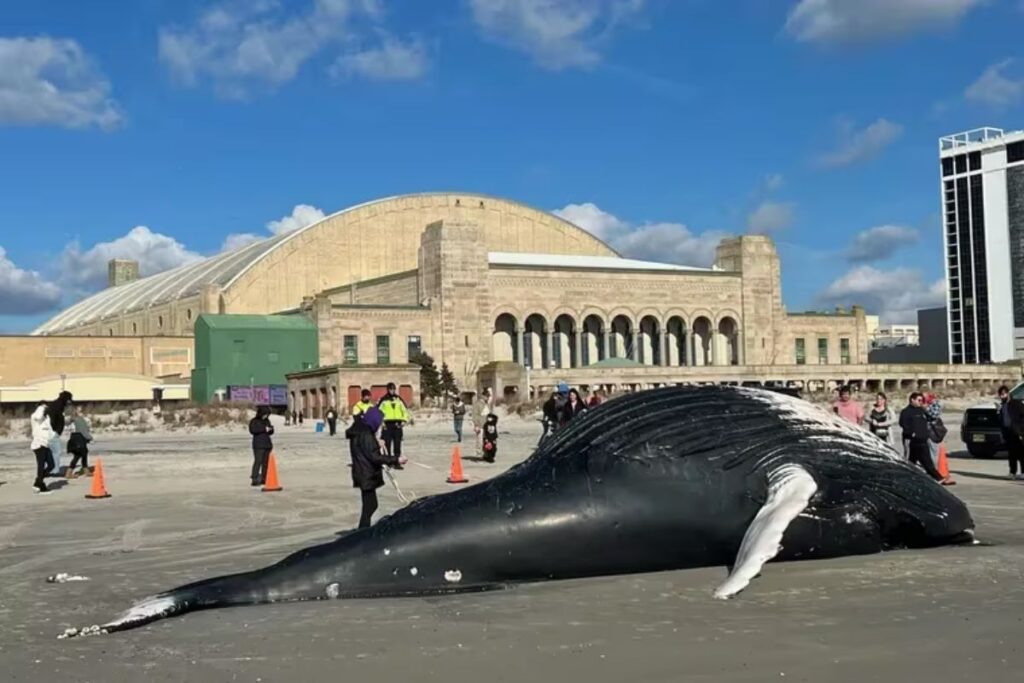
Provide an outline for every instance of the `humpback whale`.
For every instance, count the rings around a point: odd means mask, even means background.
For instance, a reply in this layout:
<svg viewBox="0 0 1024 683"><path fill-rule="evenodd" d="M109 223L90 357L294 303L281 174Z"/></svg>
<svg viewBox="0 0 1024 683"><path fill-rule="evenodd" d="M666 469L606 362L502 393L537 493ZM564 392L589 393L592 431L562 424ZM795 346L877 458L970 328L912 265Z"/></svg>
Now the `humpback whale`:
<svg viewBox="0 0 1024 683"><path fill-rule="evenodd" d="M89 627L83 633L120 631L193 610L284 601L426 595L507 587L518 583L711 566L729 566L728 578L712 592L718 599L736 596L759 574L766 562L838 557L901 548L921 548L972 541L974 524L967 506L876 437L799 398L761 389L705 386L655 389L612 399L579 418L545 442L530 457L496 477L457 491L419 499L363 530L297 552L266 568L200 581L147 598L105 625Z"/></svg>

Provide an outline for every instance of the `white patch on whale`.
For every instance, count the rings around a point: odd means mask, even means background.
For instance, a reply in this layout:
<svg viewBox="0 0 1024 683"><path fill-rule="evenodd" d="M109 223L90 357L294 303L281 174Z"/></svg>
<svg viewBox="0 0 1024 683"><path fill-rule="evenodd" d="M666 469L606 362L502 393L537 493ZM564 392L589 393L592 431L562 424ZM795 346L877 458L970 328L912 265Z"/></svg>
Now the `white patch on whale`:
<svg viewBox="0 0 1024 683"><path fill-rule="evenodd" d="M335 582L327 585L325 592L328 598L333 599L337 599L340 593L340 588L339 584Z"/></svg>
<svg viewBox="0 0 1024 683"><path fill-rule="evenodd" d="M389 556L391 553L391 552L390 548L385 548L383 551L383 552L385 556Z"/></svg>
<svg viewBox="0 0 1024 683"><path fill-rule="evenodd" d="M768 498L746 531L735 561L732 573L713 593L714 598L726 599L734 596L748 586L751 580L760 573L764 564L776 556L781 548L781 540L788 525L805 510L810 500L817 491L817 484L811 475L800 465L791 464L774 469L768 476Z"/></svg>
<svg viewBox="0 0 1024 683"><path fill-rule="evenodd" d="M854 513L846 513L843 517L843 521L848 524L870 524L871 520L862 512L858 512Z"/></svg>
<svg viewBox="0 0 1024 683"><path fill-rule="evenodd" d="M858 446L876 456L895 461L901 461L903 457L891 447L867 431L807 401L769 390L737 387L736 391L742 395L765 404L783 416L792 421L794 428L798 430L812 426L821 427L840 432L846 437L858 442ZM843 457L863 458L858 454L851 450L843 452ZM810 438L828 443L833 441L832 437L825 436L815 437Z"/></svg>
<svg viewBox="0 0 1024 683"><path fill-rule="evenodd" d="M412 576L416 576L418 574L418 570L416 567L412 567L409 571Z"/></svg>
<svg viewBox="0 0 1024 683"><path fill-rule="evenodd" d="M457 570L449 570L444 573L444 579L450 583L458 583L462 580L462 575L461 571Z"/></svg>

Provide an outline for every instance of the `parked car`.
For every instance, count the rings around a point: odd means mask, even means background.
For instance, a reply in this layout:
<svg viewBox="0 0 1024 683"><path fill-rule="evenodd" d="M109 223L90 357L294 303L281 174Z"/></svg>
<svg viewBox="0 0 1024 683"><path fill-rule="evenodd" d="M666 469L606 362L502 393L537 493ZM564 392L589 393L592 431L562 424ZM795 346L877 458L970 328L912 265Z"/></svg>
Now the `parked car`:
<svg viewBox="0 0 1024 683"><path fill-rule="evenodd" d="M994 458L1000 451L1005 452L1006 448L1002 434L999 416L999 404L997 400L978 404L967 409L964 414L961 424L961 438L967 450L972 456L982 458ZM1011 391L1012 396L1019 399L1024 397L1024 382L1014 387Z"/></svg>

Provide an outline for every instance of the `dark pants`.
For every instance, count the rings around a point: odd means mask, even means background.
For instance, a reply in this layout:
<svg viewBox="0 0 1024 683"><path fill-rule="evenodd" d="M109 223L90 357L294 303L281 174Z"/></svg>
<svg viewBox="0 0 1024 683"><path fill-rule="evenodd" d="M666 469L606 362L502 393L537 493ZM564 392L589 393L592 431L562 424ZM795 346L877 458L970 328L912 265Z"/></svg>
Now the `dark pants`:
<svg viewBox="0 0 1024 683"><path fill-rule="evenodd" d="M927 474L937 481L945 479L938 471L931 456L929 444L927 441L921 441L911 440L909 443L909 459L912 464L917 464L923 468Z"/></svg>
<svg viewBox="0 0 1024 683"><path fill-rule="evenodd" d="M375 488L367 490L361 490L362 508L358 529L366 528L370 526L372 516L378 507L378 501Z"/></svg>
<svg viewBox="0 0 1024 683"><path fill-rule="evenodd" d="M462 434L464 418L460 417L455 417L453 420L455 434L456 434L458 443L462 441Z"/></svg>
<svg viewBox="0 0 1024 683"><path fill-rule="evenodd" d="M73 451L69 447L69 451L73 456L73 457L67 471L69 472L75 469L76 465L80 462L82 468L88 468L88 447L76 447Z"/></svg>
<svg viewBox="0 0 1024 683"><path fill-rule="evenodd" d="M1012 476L1018 473L1018 467L1021 474L1024 474L1024 443L1019 435L1014 430L1002 429L1003 435L1007 447L1008 453L1009 471Z"/></svg>
<svg viewBox="0 0 1024 683"><path fill-rule="evenodd" d="M258 484L264 484L266 479L267 466L271 450L263 448L253 448L254 459L251 474L251 481Z"/></svg>
<svg viewBox="0 0 1024 683"><path fill-rule="evenodd" d="M52 451L46 447L42 447L34 450L37 463L37 474L33 486L42 490L46 489L44 478L54 467L54 461Z"/></svg>
<svg viewBox="0 0 1024 683"><path fill-rule="evenodd" d="M336 419L328 419L329 432L330 436L336 435L336 431L337 421Z"/></svg>
<svg viewBox="0 0 1024 683"><path fill-rule="evenodd" d="M387 454L393 457L400 457L401 453L403 433L403 429L400 423L388 423L386 422L383 427L382 434Z"/></svg>

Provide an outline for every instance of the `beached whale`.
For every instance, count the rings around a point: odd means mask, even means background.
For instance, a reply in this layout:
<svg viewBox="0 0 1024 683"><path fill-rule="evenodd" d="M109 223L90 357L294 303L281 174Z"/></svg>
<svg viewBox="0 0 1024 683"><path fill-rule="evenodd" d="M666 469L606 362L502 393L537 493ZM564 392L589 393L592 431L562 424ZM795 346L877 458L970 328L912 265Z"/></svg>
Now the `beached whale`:
<svg viewBox="0 0 1024 683"><path fill-rule="evenodd" d="M963 502L902 459L879 439L802 400L764 390L722 387L684 387L652 390L617 398L589 412L547 441L529 458L497 477L469 487L415 501L367 529L298 552L267 568L192 583L146 599L98 630L117 631L198 609L300 600L415 595L490 589L525 582L724 565L732 570L713 595L730 598L747 586L767 561L823 558L972 541L973 521Z"/></svg>

